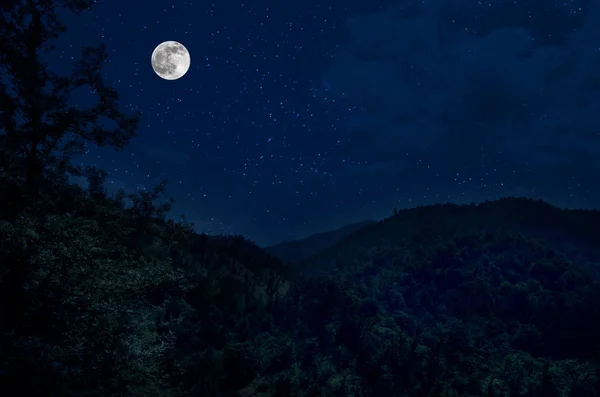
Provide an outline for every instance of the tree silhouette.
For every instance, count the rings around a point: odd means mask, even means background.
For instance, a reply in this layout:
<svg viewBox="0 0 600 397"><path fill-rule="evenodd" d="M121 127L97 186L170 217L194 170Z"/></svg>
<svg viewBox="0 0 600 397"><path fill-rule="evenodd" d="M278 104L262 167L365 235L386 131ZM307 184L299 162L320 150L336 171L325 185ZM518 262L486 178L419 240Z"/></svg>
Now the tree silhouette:
<svg viewBox="0 0 600 397"><path fill-rule="evenodd" d="M67 75L61 75L51 70L41 56L54 49L53 40L66 30L65 24L59 21L56 12L60 7L78 14L92 5L94 0L13 0L3 3L0 18L0 138L0 175L9 178L18 186L32 188L45 172L78 173L78 169L69 163L73 155L81 153L87 145L108 146L119 149L125 146L135 134L139 115L127 116L117 109L118 93L102 81L100 69L107 55L104 45L85 48L79 61L75 62L72 72ZM97 102L88 109L69 103L72 93L83 87L88 87L89 91L97 96Z"/></svg>

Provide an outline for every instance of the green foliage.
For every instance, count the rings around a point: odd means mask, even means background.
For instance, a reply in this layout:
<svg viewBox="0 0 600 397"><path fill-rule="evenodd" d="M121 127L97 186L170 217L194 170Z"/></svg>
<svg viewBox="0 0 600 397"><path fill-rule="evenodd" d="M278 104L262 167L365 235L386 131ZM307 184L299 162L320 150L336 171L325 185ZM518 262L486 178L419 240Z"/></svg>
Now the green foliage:
<svg viewBox="0 0 600 397"><path fill-rule="evenodd" d="M164 219L169 204L157 203L164 191L164 183L149 192L106 196L102 187L102 174L88 169L91 178L99 178L87 190L53 181L44 201L26 208L17 218L0 220L0 293L2 316L0 363L0 387L19 387L26 395L131 396L255 395L336 396L561 396L598 395L600 362L598 341L600 289L594 261L569 256L528 235L499 229L457 230L444 234L422 231L406 237L370 245L347 263L342 259L326 274L281 272L282 263L241 237L211 237L194 233L192 224ZM18 382L24 374L35 373L35 381L23 385ZM363 233L380 233L375 227ZM339 250L356 248L339 244Z"/></svg>

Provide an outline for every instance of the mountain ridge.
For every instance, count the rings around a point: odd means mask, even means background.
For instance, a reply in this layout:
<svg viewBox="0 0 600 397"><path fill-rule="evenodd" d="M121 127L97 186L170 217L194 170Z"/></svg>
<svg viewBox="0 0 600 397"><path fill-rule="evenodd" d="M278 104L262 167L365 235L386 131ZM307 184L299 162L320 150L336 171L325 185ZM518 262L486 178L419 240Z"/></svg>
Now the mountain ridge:
<svg viewBox="0 0 600 397"><path fill-rule="evenodd" d="M310 235L301 239L284 241L271 246L264 247L265 251L284 261L295 263L304 260L313 255L334 244L338 241L359 230L367 226L378 223L374 220L364 220L366 221L357 222L346 225L339 228Z"/></svg>
<svg viewBox="0 0 600 397"><path fill-rule="evenodd" d="M389 217L340 234L322 250L298 263L286 264L242 236L209 236L195 233L191 224L163 219L167 207L155 202L161 194L132 194L133 207L126 207L123 195L114 197L57 182L50 190L39 190L40 200L13 219L0 217L0 262L10 265L0 271L0 313L3 317L0 350L0 388L25 390L25 395L56 395L190 397L199 394L219 397L340 396L518 396L519 390L531 390L526 396L600 396L600 296L598 211L563 210L540 201L510 198L474 205L437 205L396 211ZM19 383L26 373L34 373L36 382L25 385Z"/></svg>
<svg viewBox="0 0 600 397"><path fill-rule="evenodd" d="M504 197L497 200L466 204L438 204L395 210L392 215L353 233L348 234L325 249L313 255L310 259L317 260L326 258L332 260L340 249L344 249L346 257L351 252L386 243L401 238L415 238L419 235L432 233L447 234L466 229L485 230L505 229L518 231L525 234L548 240L566 251L581 251L595 260L600 260L600 234L593 232L595 225L600 225L600 211L592 209L564 209L540 200L517 197ZM568 233L560 233L564 229L569 229ZM308 260L299 261L300 265ZM442 217L445 222L438 222ZM486 213L485 218L479 215Z"/></svg>

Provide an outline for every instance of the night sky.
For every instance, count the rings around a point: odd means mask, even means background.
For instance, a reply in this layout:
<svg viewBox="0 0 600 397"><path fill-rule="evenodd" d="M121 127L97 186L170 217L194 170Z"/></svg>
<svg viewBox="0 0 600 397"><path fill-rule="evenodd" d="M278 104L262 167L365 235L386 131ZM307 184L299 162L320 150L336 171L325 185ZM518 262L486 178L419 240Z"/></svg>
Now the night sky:
<svg viewBox="0 0 600 397"><path fill-rule="evenodd" d="M91 147L78 161L100 167L109 172L109 191L147 189L166 178L168 194L176 201L171 215L185 214L199 232L214 234L241 234L263 246L338 227L351 222L387 217L393 209L445 202L466 203L512 195L540 198L561 206L591 208L600 203L600 129L600 1L544 1L543 9L533 0L505 4L504 0L392 1L323 0L195 1L103 0L79 17L64 15L69 29L57 43L57 50L49 57L52 67L67 74L82 47L105 43L111 57L104 67L105 81L120 91L123 110L143 112L137 137L119 153ZM183 78L173 81L161 80L151 68L150 57L156 45L168 40L180 41L191 53L191 67ZM73 100L84 104L89 93L79 92Z"/></svg>

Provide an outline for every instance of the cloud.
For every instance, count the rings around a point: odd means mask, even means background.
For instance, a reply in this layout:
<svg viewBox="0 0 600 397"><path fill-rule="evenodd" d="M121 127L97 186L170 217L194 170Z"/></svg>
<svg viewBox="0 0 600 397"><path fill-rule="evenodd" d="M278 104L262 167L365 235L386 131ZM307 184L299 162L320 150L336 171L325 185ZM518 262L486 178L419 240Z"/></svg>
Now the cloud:
<svg viewBox="0 0 600 397"><path fill-rule="evenodd" d="M327 78L338 94L364 111L353 122L348 137L348 149L358 146L369 149L350 153L365 160L386 163L408 152L430 156L440 162L456 161L473 165L481 162L481 152L499 154L517 163L526 162L532 167L584 165L588 167L599 167L596 154L600 148L598 121L600 113L600 0L592 0L582 29L568 36L562 46L537 46L532 34L520 27L499 27L482 36L466 32L449 31L442 22L448 10L434 3L406 12L397 8L348 20L348 40L337 53Z"/></svg>

